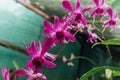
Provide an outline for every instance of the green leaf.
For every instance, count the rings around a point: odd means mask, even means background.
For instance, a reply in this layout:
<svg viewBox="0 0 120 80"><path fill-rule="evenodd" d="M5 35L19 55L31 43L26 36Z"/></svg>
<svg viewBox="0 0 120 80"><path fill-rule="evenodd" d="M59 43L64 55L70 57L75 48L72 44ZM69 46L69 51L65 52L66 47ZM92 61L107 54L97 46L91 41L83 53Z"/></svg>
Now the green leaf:
<svg viewBox="0 0 120 80"><path fill-rule="evenodd" d="M113 74L114 77L120 76L120 71L114 71Z"/></svg>
<svg viewBox="0 0 120 80"><path fill-rule="evenodd" d="M92 48L97 45L99 44L108 45L119 45L120 47L120 38L113 38L115 39L111 39L101 42L95 43L92 47Z"/></svg>
<svg viewBox="0 0 120 80"><path fill-rule="evenodd" d="M111 69L113 71L120 71L120 68L108 66L103 66L99 67L96 67L90 70L81 76L80 80L85 80L89 77L96 73L106 69Z"/></svg>

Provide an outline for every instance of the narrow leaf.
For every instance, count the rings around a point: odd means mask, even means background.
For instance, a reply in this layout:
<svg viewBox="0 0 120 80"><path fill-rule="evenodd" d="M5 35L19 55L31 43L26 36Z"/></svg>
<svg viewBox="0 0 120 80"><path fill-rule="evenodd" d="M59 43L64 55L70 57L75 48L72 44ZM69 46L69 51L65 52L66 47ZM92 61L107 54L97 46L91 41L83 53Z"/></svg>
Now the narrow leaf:
<svg viewBox="0 0 120 80"><path fill-rule="evenodd" d="M99 67L96 67L90 70L81 76L80 80L85 80L94 74L101 71L106 69L110 69L114 71L120 71L120 68L108 66L103 66Z"/></svg>
<svg viewBox="0 0 120 80"><path fill-rule="evenodd" d="M113 38L115 39L111 39L101 42L95 43L92 47L92 48L97 45L99 44L108 45L119 45L120 47L120 38Z"/></svg>

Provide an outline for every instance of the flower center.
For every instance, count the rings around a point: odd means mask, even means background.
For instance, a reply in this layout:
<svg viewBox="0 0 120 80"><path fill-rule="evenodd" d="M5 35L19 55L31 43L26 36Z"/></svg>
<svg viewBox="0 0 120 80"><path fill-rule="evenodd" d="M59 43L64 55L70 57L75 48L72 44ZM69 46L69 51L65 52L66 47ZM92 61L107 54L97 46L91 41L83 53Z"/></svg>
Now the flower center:
<svg viewBox="0 0 120 80"><path fill-rule="evenodd" d="M96 11L97 14L100 14L104 12L104 10L100 8L99 7Z"/></svg>
<svg viewBox="0 0 120 80"><path fill-rule="evenodd" d="M81 21L81 14L77 14L75 20L76 22L80 23Z"/></svg>
<svg viewBox="0 0 120 80"><path fill-rule="evenodd" d="M41 58L36 57L38 58L34 58L32 61L33 65L37 66L41 66L42 62L40 59Z"/></svg>
<svg viewBox="0 0 120 80"><path fill-rule="evenodd" d="M56 32L56 37L59 39L63 39L64 35L63 32Z"/></svg>
<svg viewBox="0 0 120 80"><path fill-rule="evenodd" d="M109 22L110 26L117 24L116 23L116 22L112 20Z"/></svg>

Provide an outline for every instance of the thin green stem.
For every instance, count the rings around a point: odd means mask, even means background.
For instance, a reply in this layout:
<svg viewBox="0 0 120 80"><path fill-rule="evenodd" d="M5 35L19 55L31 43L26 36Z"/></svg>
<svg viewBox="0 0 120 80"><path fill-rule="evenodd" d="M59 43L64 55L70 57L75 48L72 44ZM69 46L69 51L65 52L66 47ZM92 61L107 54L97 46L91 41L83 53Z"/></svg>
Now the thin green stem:
<svg viewBox="0 0 120 80"><path fill-rule="evenodd" d="M16 70L20 69L19 68L19 67L16 62L17 61L13 60L13 64Z"/></svg>
<svg viewBox="0 0 120 80"><path fill-rule="evenodd" d="M94 80L94 76L95 78L94 73L91 78L93 79L90 80Z"/></svg>
<svg viewBox="0 0 120 80"><path fill-rule="evenodd" d="M97 64L92 60L86 57L82 56L78 56L76 57L75 57L71 60L72 59L67 59L67 61L70 61L75 60L82 59L86 60L90 62L94 65L97 66Z"/></svg>
<svg viewBox="0 0 120 80"><path fill-rule="evenodd" d="M95 19L94 23L104 23L106 21L104 20L105 21L96 20ZM93 22L93 20L87 20L88 24L89 23ZM119 22L118 20L117 25L120 25L120 21Z"/></svg>
<svg viewBox="0 0 120 80"><path fill-rule="evenodd" d="M94 15L92 22L92 26L94 26L95 21L95 17Z"/></svg>
<svg viewBox="0 0 120 80"><path fill-rule="evenodd" d="M112 57L110 49L108 45L106 45L108 55L110 59L111 61L112 59Z"/></svg>

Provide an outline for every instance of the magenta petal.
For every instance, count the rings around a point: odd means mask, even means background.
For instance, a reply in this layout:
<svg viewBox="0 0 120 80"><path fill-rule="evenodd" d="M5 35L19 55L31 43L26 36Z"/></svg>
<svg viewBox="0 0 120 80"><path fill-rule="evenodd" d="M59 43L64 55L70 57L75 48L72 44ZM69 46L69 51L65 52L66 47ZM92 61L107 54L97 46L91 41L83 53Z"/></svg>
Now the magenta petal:
<svg viewBox="0 0 120 80"><path fill-rule="evenodd" d="M118 13L115 13L115 16L114 14L113 18L116 22L119 18L118 15Z"/></svg>
<svg viewBox="0 0 120 80"><path fill-rule="evenodd" d="M101 6L103 6L105 2L104 0L101 0Z"/></svg>
<svg viewBox="0 0 120 80"><path fill-rule="evenodd" d="M90 17L94 17L92 16L96 15L96 10L92 10L94 11L90 14Z"/></svg>
<svg viewBox="0 0 120 80"><path fill-rule="evenodd" d="M15 77L16 76L25 75L28 75L25 73L27 72L21 69L17 70L14 72Z"/></svg>
<svg viewBox="0 0 120 80"><path fill-rule="evenodd" d="M44 56L46 58L51 61L54 61L56 59L55 56L56 55L51 54L47 52L46 52Z"/></svg>
<svg viewBox="0 0 120 80"><path fill-rule="evenodd" d="M80 10L80 5L81 7L80 2L79 0L76 0L76 10Z"/></svg>
<svg viewBox="0 0 120 80"><path fill-rule="evenodd" d="M29 76L27 79L28 80L32 80L33 78Z"/></svg>
<svg viewBox="0 0 120 80"><path fill-rule="evenodd" d="M66 0L64 0L62 3L63 8L64 8L69 11L72 12L74 11L72 7L70 2Z"/></svg>
<svg viewBox="0 0 120 80"><path fill-rule="evenodd" d="M40 57L42 57L46 52L49 48L55 45L53 38L48 38L48 37L44 39L43 44L42 50L40 54Z"/></svg>
<svg viewBox="0 0 120 80"><path fill-rule="evenodd" d="M54 26L57 30L59 26L59 20L58 16L55 16L54 19Z"/></svg>
<svg viewBox="0 0 120 80"><path fill-rule="evenodd" d="M34 77L39 78L39 80L46 80L46 78L43 74L39 73L37 73L37 75L36 73ZM30 80L31 80L31 79L30 78Z"/></svg>
<svg viewBox="0 0 120 80"><path fill-rule="evenodd" d="M104 27L109 26L109 21L110 20L106 21L103 25Z"/></svg>
<svg viewBox="0 0 120 80"><path fill-rule="evenodd" d="M42 46L40 41L39 39L37 44L38 48L38 52L40 53L42 49L42 47L40 46Z"/></svg>
<svg viewBox="0 0 120 80"><path fill-rule="evenodd" d="M98 8L99 5L99 0L94 0L94 2Z"/></svg>
<svg viewBox="0 0 120 80"><path fill-rule="evenodd" d="M51 31L49 29L45 29L44 31L45 32L43 33L51 36Z"/></svg>
<svg viewBox="0 0 120 80"><path fill-rule="evenodd" d="M51 68L53 68L57 65L53 63L44 59L44 62L43 62L46 67Z"/></svg>
<svg viewBox="0 0 120 80"><path fill-rule="evenodd" d="M108 9L107 10L108 15L109 13L110 19L112 19L113 13L113 12L112 8L110 8Z"/></svg>
<svg viewBox="0 0 120 80"><path fill-rule="evenodd" d="M34 73L35 74L40 72L42 68L42 66L35 66Z"/></svg>
<svg viewBox="0 0 120 80"><path fill-rule="evenodd" d="M38 75L41 79L42 80L46 80L46 77L42 75L44 74L39 73L39 75Z"/></svg>
<svg viewBox="0 0 120 80"><path fill-rule="evenodd" d="M48 21L49 20L44 20L44 22L43 23L45 28L51 31L55 31L54 30L52 26Z"/></svg>
<svg viewBox="0 0 120 80"><path fill-rule="evenodd" d="M93 8L93 6L91 5L89 6L85 7L87 8L82 9L81 13L85 13L87 11Z"/></svg>
<svg viewBox="0 0 120 80"><path fill-rule="evenodd" d="M33 64L32 65L32 60L29 60L28 62L27 60L26 67L28 70L32 68Z"/></svg>
<svg viewBox="0 0 120 80"><path fill-rule="evenodd" d="M32 50L33 55L36 55L37 53L37 52L34 40L31 42L30 48L29 48L31 52Z"/></svg>
<svg viewBox="0 0 120 80"><path fill-rule="evenodd" d="M87 24L86 18L82 15L81 20L83 25L86 26Z"/></svg>
<svg viewBox="0 0 120 80"><path fill-rule="evenodd" d="M40 76L41 80L47 80L45 76ZM42 77L42 78L41 79L41 77Z"/></svg>
<svg viewBox="0 0 120 80"><path fill-rule="evenodd" d="M75 41L75 37L71 34L67 32L65 34L66 38L70 39L73 43Z"/></svg>
<svg viewBox="0 0 120 80"><path fill-rule="evenodd" d="M4 66L2 69L2 74L4 78L4 80L9 80L9 72Z"/></svg>

